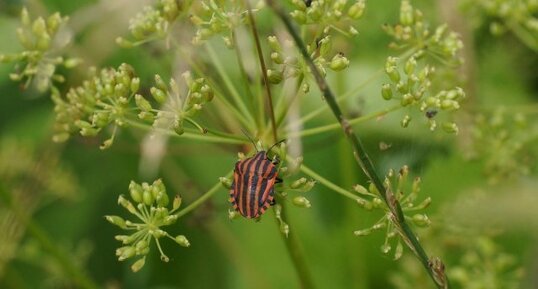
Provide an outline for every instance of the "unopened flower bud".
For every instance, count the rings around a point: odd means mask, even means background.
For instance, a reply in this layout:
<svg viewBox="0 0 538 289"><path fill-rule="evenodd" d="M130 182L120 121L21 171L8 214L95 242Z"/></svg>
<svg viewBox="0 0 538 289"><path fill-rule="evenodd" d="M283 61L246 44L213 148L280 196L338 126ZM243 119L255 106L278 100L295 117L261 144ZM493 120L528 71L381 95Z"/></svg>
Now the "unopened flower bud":
<svg viewBox="0 0 538 289"><path fill-rule="evenodd" d="M381 92L382 96L385 100L389 100L392 99L393 94L392 89L390 84L383 84L382 87Z"/></svg>
<svg viewBox="0 0 538 289"><path fill-rule="evenodd" d="M280 83L283 79L283 77L282 72L277 71L269 69L267 71L267 75L268 79L271 84L276 84Z"/></svg>
<svg viewBox="0 0 538 289"><path fill-rule="evenodd" d="M293 204L299 207L306 208L310 208L311 206L311 205L310 201L306 198L302 196L297 196L299 197L296 197L292 200Z"/></svg>
<svg viewBox="0 0 538 289"><path fill-rule="evenodd" d="M187 238L183 235L179 235L174 238L174 239L178 244L184 247L189 247L190 245L190 244Z"/></svg>
<svg viewBox="0 0 538 289"><path fill-rule="evenodd" d="M142 258L141 258L131 265L131 269L133 272L137 272L142 269L145 264L145 257L144 257Z"/></svg>
<svg viewBox="0 0 538 289"><path fill-rule="evenodd" d="M332 58L332 59L329 65L330 68L335 71L340 71L348 67L350 62L349 61L343 54L339 53Z"/></svg>
<svg viewBox="0 0 538 289"><path fill-rule="evenodd" d="M127 228L126 227L125 220L118 216L108 215L104 217L106 218L106 220L111 223L123 229Z"/></svg>
<svg viewBox="0 0 538 289"><path fill-rule="evenodd" d="M354 19L359 19L363 15L365 7L365 1L363 0L359 0L349 8L348 12L348 16Z"/></svg>

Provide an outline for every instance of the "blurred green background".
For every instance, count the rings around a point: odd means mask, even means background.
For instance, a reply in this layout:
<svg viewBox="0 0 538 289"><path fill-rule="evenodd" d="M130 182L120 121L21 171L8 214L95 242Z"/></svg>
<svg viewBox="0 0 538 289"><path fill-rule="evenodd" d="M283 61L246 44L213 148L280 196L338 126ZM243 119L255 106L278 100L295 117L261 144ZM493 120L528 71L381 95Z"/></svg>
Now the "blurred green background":
<svg viewBox="0 0 538 289"><path fill-rule="evenodd" d="M19 84L8 79L13 64L0 64L0 181L4 197L0 202L0 288L81 288L88 283L103 288L301 288L271 211L259 222L243 219L228 221L227 191L223 189L209 201L168 230L189 236L191 248L181 248L169 242L161 243L172 261L163 263L154 247L141 271L133 274L129 267L131 262L118 262L114 254L118 244L112 237L121 232L102 217L108 214L124 215L123 209L116 205L117 195L126 193L130 180L151 181L161 176L171 193L180 193L187 205L207 190L234 166L237 151L245 151L246 147L202 144L172 138L167 144L166 155L157 171L144 172L141 163L140 142L144 134L120 133L113 147L104 151L98 150L99 140L75 137L65 144L55 144L50 140L54 113L51 98L31 90L21 90ZM420 176L423 181L421 196L431 196L433 202L427 212L434 224L431 228L416 231L428 252L442 256L448 268L462 268L494 275L501 280L517 280L514 286L500 284L472 288L538 288L538 183L533 155L538 143L535 137L512 161L531 160L527 174L491 182L484 171L489 155L469 160L466 144L471 141L465 130L473 126L473 115L505 106L509 114L522 111L532 125L538 110L538 53L509 31L497 38L489 32L489 17L478 21L478 16L447 0L412 2L433 23L447 22L463 35L466 63L462 71L467 81L463 85L469 97L457 122L463 132L456 136L430 132L424 127L400 128L398 114L355 127L365 141L379 173L409 165L413 176ZM368 227L380 217L380 212L369 212L318 184L307 196L313 204L311 209L289 208L289 225L300 242L317 288L433 288L431 281L406 248L403 260L396 261L379 251L385 235L382 231L359 239L352 231ZM124 62L131 64L144 82L148 83L156 72L164 76L172 74L174 55L146 46L126 50L118 47L113 40L127 33L128 21L149 1L0 0L0 52L20 52L15 32L21 7L26 4L33 15L45 15L57 11L70 16L69 25L75 41L67 52L85 60L82 67L69 75L61 90L76 85L85 77L85 67L115 67ZM399 5L398 1L368 1L366 14L357 27L361 35L341 46L352 63L345 75L330 75L329 79L337 92L342 92L382 68L386 57L395 54L386 47L390 40L380 28L382 24L397 22ZM324 135L303 139L304 162L326 178L346 188L366 181L353 159L349 145L338 130ZM379 95L383 75L347 103L348 114L358 113L359 109L374 111L386 105ZM512 263L504 270L486 269L501 256L508 256ZM267 11L258 18L264 32L278 20ZM332 116L328 113L307 125L313 127L333 122ZM220 55L228 68L236 65L231 52L224 50ZM469 261L468 252L480 252L487 261ZM312 107L323 105L313 85ZM392 147L385 151L379 149L380 141ZM239 82L240 75L230 68L232 77ZM464 283L454 282L454 288L466 288Z"/></svg>

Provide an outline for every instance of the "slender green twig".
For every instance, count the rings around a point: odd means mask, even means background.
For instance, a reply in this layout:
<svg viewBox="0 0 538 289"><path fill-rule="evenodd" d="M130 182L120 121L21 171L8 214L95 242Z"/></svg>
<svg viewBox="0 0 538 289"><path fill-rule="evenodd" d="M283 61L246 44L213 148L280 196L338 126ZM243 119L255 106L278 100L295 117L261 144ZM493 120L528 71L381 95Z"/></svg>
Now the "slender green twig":
<svg viewBox="0 0 538 289"><path fill-rule="evenodd" d="M448 282L441 265L434 270L426 253L415 235L406 222L402 211L400 205L389 188L385 188L365 150L360 139L354 132L349 122L343 114L332 91L312 60L308 53L305 45L292 23L288 15L276 1L270 0L265 1L281 19L305 59L310 67L318 86L331 110L339 122L354 151L354 156L357 162L363 171L374 185L383 199L387 204L393 216L393 222L400 228L405 241L421 262L438 288L448 288Z"/></svg>
<svg viewBox="0 0 538 289"><path fill-rule="evenodd" d="M298 240L293 232L291 232L287 235L281 234L282 237L299 278L302 288L307 289L314 288L314 283L311 275ZM249 2L246 0L244 2L247 8L253 35L256 43L256 47L259 58L261 68L265 86L267 91L268 103L272 127L273 137L275 144L278 140L278 135L271 92L270 85L268 79L267 72L259 38L254 18L252 14ZM281 207L281 216L289 223L286 212L286 205L283 201L280 205ZM278 220L275 213L275 220L278 224Z"/></svg>
<svg viewBox="0 0 538 289"><path fill-rule="evenodd" d="M330 189L346 197L356 201L360 198L359 197L351 192L347 190L346 190L339 186L326 179L309 168L303 164L301 164L300 169L302 172L311 177L318 182Z"/></svg>
<svg viewBox="0 0 538 289"><path fill-rule="evenodd" d="M212 143L238 144L243 144L249 141L234 136L212 130L206 129L208 133L216 134L214 135L204 135L188 132L186 132L180 135L170 130L155 128L150 125L146 124L136 121L127 119L126 122L129 126L147 131L154 131L168 136L188 139L204 141Z"/></svg>
<svg viewBox="0 0 538 289"><path fill-rule="evenodd" d="M369 120L384 116L384 115L402 108L403 107L399 104L392 107L387 108L376 112L349 120L349 125L353 125L365 122ZM341 127L341 125L337 123L327 125L303 130L297 134L301 136L307 136L321 133L337 129Z"/></svg>
<svg viewBox="0 0 538 289"><path fill-rule="evenodd" d="M179 217L178 218L183 216L195 209L216 193L222 185L219 181L205 193L196 200L186 207L177 213L175 214ZM230 178L231 177L233 172L229 172L226 176L226 178Z"/></svg>
<svg viewBox="0 0 538 289"><path fill-rule="evenodd" d="M266 89L268 105L272 127L273 135L273 139L275 143L278 141L277 132L277 128L275 119L275 115L273 105L273 101L270 87L270 83L268 79L267 70L263 55L263 53L260 42L259 37L256 26L254 17L253 17L251 9L249 2L245 0L244 3L246 4L250 23L251 23L252 32L254 37L258 56Z"/></svg>

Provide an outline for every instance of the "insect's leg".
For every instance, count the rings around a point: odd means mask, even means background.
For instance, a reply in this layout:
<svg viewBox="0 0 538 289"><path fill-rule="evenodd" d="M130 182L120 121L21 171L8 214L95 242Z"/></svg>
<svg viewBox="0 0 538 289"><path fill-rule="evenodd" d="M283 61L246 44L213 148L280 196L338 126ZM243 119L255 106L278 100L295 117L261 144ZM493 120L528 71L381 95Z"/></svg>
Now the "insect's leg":
<svg viewBox="0 0 538 289"><path fill-rule="evenodd" d="M277 177L275 181L275 183L282 183L283 181L281 178Z"/></svg>
<svg viewBox="0 0 538 289"><path fill-rule="evenodd" d="M272 199L269 203L270 206L274 206L276 204L276 200L274 199Z"/></svg>

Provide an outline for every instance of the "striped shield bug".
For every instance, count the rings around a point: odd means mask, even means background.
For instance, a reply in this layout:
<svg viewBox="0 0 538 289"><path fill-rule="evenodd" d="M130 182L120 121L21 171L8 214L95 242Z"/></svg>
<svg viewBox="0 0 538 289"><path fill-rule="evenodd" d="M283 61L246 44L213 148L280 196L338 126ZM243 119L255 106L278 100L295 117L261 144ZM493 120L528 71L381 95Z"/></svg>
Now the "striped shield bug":
<svg viewBox="0 0 538 289"><path fill-rule="evenodd" d="M274 185L283 181L278 176L277 167L277 163L270 160L267 155L273 147L285 140L276 143L266 151L258 151L254 156L238 161L235 165L229 200L235 210L243 216L247 218L257 218L263 214L269 207L275 204L274 195Z"/></svg>

